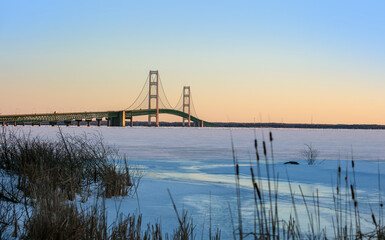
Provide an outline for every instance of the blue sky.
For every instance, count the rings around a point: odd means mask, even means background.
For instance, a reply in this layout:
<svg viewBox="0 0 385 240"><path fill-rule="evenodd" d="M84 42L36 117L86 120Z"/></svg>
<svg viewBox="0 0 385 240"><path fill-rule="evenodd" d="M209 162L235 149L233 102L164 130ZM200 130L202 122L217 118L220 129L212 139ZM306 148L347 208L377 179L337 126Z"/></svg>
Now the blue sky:
<svg viewBox="0 0 385 240"><path fill-rule="evenodd" d="M272 121L308 122L312 115L315 122L326 123L381 123L385 115L377 111L385 106L385 98L382 93L385 86L385 13L385 3L381 1L177 1L14 1L0 0L0 79L4 93L1 97L10 103L0 106L0 113L18 113L59 109L63 111L90 109L97 110L126 107L136 98L150 69L159 69L170 100L176 102L184 85L191 85L198 114L211 121L222 121L229 116L231 121L250 121L260 113L265 116L269 115Z"/></svg>

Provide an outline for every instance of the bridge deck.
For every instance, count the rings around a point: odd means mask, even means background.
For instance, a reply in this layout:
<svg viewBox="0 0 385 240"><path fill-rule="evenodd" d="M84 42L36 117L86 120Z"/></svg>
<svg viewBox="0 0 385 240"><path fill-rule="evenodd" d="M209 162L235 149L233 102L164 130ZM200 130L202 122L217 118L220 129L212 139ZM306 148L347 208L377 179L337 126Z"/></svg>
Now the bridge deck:
<svg viewBox="0 0 385 240"><path fill-rule="evenodd" d="M109 112L84 112L62 113L53 113L31 114L9 115L0 115L0 122L23 122L27 123L31 122L42 122L61 121L84 120L100 119L107 118L117 117L119 112L113 112L107 111Z"/></svg>
<svg viewBox="0 0 385 240"><path fill-rule="evenodd" d="M120 111L102 111L100 112L83 112L61 113L53 113L31 114L3 115L0 115L0 122L17 122L28 123L51 122L68 121L81 120L104 119L110 119L118 117ZM152 114L156 114L156 109L144 109L142 110L129 110L125 111L125 119L131 119L132 117ZM188 114L178 110L170 109L159 109L159 114L168 114L177 116L185 118L188 118ZM190 116L191 121L201 124L202 120L194 116ZM206 126L210 126L214 124L204 121L202 123Z"/></svg>

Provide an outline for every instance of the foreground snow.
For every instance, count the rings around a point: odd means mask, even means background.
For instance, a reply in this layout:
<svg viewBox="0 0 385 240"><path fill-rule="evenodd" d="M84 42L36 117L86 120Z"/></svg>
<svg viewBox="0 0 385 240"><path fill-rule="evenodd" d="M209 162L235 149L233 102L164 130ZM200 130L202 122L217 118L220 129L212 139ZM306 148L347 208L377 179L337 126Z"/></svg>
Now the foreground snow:
<svg viewBox="0 0 385 240"><path fill-rule="evenodd" d="M178 207L188 210L197 226L196 231L197 236L208 234L210 204L213 228L220 227L224 240L233 236L228 203L232 209L234 219L236 223L236 201L233 163L231 145L231 131L237 156L240 162L242 209L245 232L252 231L253 225L253 194L250 175L250 162L256 168L254 144L254 133L261 144L264 135L268 137L268 130L236 129L200 128L120 128L94 127L86 128L70 127L62 128L65 133L76 134L101 134L108 144L115 145L122 155L126 155L131 164L145 171L138 190L138 198L128 198L108 199L107 204L110 221L116 218L116 213L143 213L144 222L161 222L164 232L170 232L178 223L166 189L170 190ZM378 168L380 172L380 179L385 179L384 131L358 130L314 130L292 129L273 129L274 167L279 179L279 217L286 220L293 211L288 183L289 178L296 198L296 202L303 228L307 228L308 221L302 198L299 194L299 184L310 202L312 193L319 192L322 224L329 228L328 233L332 236L331 219L334 214L332 187L336 185L337 169L340 164L345 178L345 170L348 169L349 182L352 176L350 161L354 157L360 212L362 219L363 229L371 230L370 207L378 213ZM301 159L300 152L309 143L320 152L319 158L322 162L311 166ZM55 137L59 129L52 127L11 127L29 131L34 135ZM265 160L261 158L261 174L267 190L265 164ZM287 161L298 161L301 165L283 165Z"/></svg>

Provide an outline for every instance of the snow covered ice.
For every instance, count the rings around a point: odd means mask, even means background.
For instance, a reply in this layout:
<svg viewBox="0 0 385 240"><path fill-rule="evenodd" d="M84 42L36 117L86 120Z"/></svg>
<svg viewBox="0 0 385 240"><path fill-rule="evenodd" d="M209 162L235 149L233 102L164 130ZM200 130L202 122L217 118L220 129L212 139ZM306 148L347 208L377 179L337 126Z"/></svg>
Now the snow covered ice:
<svg viewBox="0 0 385 240"><path fill-rule="evenodd" d="M120 155L125 155L130 164L144 170L138 191L138 198L116 198L107 200L108 216L110 220L115 219L117 210L121 213L143 213L143 223L161 223L163 232L171 232L178 224L167 190L169 188L179 210L186 209L193 218L197 236L208 236L210 203L213 229L220 228L222 239L232 238L232 228L228 206L230 205L235 223L237 224L235 182L231 143L231 132L236 153L240 166L240 179L244 233L253 231L254 203L250 172L250 163L255 169L256 163L254 137L255 132L259 143L259 151L262 157L262 143L263 136L268 140L269 129L242 129L214 128L181 128L113 127L62 127L63 132L71 134L101 134L108 144L118 147ZM380 180L385 179L385 132L380 130L320 130L298 129L272 129L273 137L274 167L279 179L278 200L280 219L288 219L293 212L290 193L287 181L290 180L303 229L307 232L308 218L298 186L300 184L308 201L317 190L320 198L321 222L327 229L329 235L333 234L331 227L331 219L334 214L333 197L333 188L336 184L337 169L340 164L343 177L347 168L351 177L351 159L354 157L360 213L362 220L363 230L371 230L370 207L378 213L378 168L380 172ZM305 144L310 144L319 151L318 164L308 166L299 153L305 148ZM56 137L58 127L13 127L39 136ZM262 180L266 183L265 161L261 156ZM283 165L287 161L298 161L301 165ZM271 163L270 145L268 142L269 163ZM382 192L385 184L381 184Z"/></svg>

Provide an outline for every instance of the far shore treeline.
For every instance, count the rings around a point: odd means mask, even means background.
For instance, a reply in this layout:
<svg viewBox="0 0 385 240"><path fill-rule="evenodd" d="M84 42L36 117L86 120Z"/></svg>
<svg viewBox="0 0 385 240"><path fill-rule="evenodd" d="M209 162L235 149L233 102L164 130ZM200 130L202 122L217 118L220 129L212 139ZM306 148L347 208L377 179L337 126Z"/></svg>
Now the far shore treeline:
<svg viewBox="0 0 385 240"><path fill-rule="evenodd" d="M249 123L227 122L212 122L213 126L210 127L228 127L251 128L258 128L262 127L267 128L294 128L315 129L369 129L378 130L385 129L385 125L367 124L314 124L292 123ZM183 126L181 122L160 122L159 125L167 127L181 127ZM148 122L135 122L133 126L148 126ZM191 124L194 126L194 123Z"/></svg>
<svg viewBox="0 0 385 240"><path fill-rule="evenodd" d="M385 125L369 124L315 124L293 123L250 123L228 122L211 122L212 125L209 127L218 127L227 128L225 127L234 128L258 128L262 127L267 128L292 128L313 129L345 129L378 130L385 130ZM159 122L159 126L168 127L183 127L182 122ZM148 126L148 122L142 121L134 122L134 126ZM105 121L102 121L101 123L102 127L107 125ZM95 126L98 124L95 122L91 122L90 125ZM195 127L194 122L192 122L190 126ZM47 123L42 123L42 125L50 125ZM60 122L59 122L59 125L65 124Z"/></svg>

